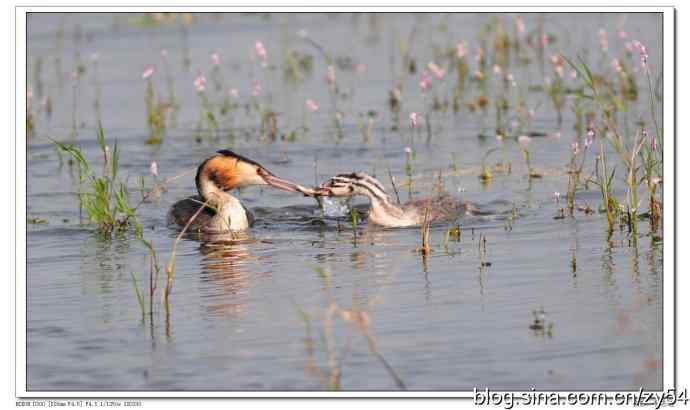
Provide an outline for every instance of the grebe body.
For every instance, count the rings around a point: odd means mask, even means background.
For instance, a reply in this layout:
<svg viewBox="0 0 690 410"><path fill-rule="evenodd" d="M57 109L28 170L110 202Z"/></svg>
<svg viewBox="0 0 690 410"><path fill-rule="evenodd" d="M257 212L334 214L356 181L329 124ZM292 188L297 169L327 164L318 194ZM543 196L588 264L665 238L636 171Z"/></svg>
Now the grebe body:
<svg viewBox="0 0 690 410"><path fill-rule="evenodd" d="M371 205L368 218L371 223L385 227L404 227L419 226L423 224L428 211L428 222L432 223L456 219L461 213L467 213L473 210L473 206L469 203L458 200L446 194L435 198L427 198L410 201L402 205L395 204L377 179L363 172L347 174L342 174L332 177L322 188L321 195L338 197L365 196L370 199Z"/></svg>

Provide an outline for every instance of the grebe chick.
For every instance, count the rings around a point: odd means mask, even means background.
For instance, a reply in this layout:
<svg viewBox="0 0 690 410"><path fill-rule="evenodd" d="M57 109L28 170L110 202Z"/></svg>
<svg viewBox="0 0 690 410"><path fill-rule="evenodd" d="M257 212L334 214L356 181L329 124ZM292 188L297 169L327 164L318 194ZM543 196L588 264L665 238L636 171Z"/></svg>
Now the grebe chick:
<svg viewBox="0 0 690 410"><path fill-rule="evenodd" d="M371 205L368 218L371 223L385 227L402 227L419 226L424 223L425 213L429 208L429 222L433 223L457 218L462 212L467 213L475 208L469 203L460 201L446 194L435 198L428 198L410 201L402 205L395 204L377 179L363 172L347 174L342 174L332 177L327 183L323 184L319 195L338 197L365 196L370 199Z"/></svg>
<svg viewBox="0 0 690 410"><path fill-rule="evenodd" d="M189 230L202 230L212 232L243 231L253 224L253 217L241 203L238 199L227 193L234 189L254 185L266 185L289 192L300 192L308 196L313 196L315 191L274 175L256 162L241 156L229 150L220 150L214 155L207 159L199 166L195 179L198 195L193 196L179 201L172 206L168 215L169 223L185 226L192 216L206 203L204 208L190 225Z"/></svg>

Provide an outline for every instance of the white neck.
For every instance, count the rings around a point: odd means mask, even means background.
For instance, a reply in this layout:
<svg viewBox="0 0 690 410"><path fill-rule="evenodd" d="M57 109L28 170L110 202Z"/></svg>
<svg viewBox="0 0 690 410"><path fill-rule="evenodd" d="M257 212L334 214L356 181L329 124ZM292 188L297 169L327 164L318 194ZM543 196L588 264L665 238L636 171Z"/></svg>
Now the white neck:
<svg viewBox="0 0 690 410"><path fill-rule="evenodd" d="M206 181L202 186L200 190L204 200L208 201L209 205L216 209L216 214L207 224L206 228L211 231L221 232L232 231L241 231L249 228L249 223L246 212L240 201L231 195L219 189L211 181Z"/></svg>
<svg viewBox="0 0 690 410"><path fill-rule="evenodd" d="M368 219L374 224L386 227L402 227L413 226L419 224L419 219L416 214L416 212L412 214L404 210L391 202L382 200L371 195L367 195L371 201L371 206Z"/></svg>

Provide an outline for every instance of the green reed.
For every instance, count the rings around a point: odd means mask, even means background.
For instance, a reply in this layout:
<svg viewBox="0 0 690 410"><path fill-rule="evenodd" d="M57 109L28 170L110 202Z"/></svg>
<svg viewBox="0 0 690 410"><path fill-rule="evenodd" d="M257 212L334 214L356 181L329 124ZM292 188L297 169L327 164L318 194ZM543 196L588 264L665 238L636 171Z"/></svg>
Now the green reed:
<svg viewBox="0 0 690 410"><path fill-rule="evenodd" d="M133 225L139 236L142 229L136 214L136 208L130 205L127 184L120 179L119 170L119 151L116 143L111 153L105 142L105 138L102 126L99 125L97 136L98 143L102 153L104 161L102 174L98 175L93 169L92 165L85 157L81 149L73 145L65 144L51 140L55 144L59 151L70 155L77 164L79 171L79 190L78 195L80 210L85 211L89 223L95 224L100 232L109 237L116 230L124 230Z"/></svg>
<svg viewBox="0 0 690 410"><path fill-rule="evenodd" d="M636 240L638 230L639 208L639 191L641 182L646 181L650 196L649 211L654 229L659 218L660 208L656 200L656 186L660 179L656 174L660 163L656 158L657 147L656 139L649 140L646 130L638 129L633 136L626 136L620 129L614 115L616 111L626 109L625 100L617 95L610 85L594 75L588 65L579 57L579 65L566 58L567 62L573 67L584 81L591 95L581 94L585 98L591 100L593 105L600 110L604 127L601 134L606 136L606 139L617 154L620 161L625 167L626 198L625 213L621 215L622 222L626 223L629 231L633 234ZM603 184L602 197L606 209L610 208L612 198L609 178L604 170L600 177L599 184ZM653 101L650 105L652 121L656 122ZM654 96L650 88L650 99L654 101ZM622 67L617 71L625 72ZM647 73L648 81L651 76ZM611 217L607 210L607 217Z"/></svg>
<svg viewBox="0 0 690 410"><path fill-rule="evenodd" d="M153 82L150 76L146 78L145 102L146 108L147 122L149 129L150 136L145 142L147 144L156 145L161 144L165 129L165 105L157 101L156 93Z"/></svg>

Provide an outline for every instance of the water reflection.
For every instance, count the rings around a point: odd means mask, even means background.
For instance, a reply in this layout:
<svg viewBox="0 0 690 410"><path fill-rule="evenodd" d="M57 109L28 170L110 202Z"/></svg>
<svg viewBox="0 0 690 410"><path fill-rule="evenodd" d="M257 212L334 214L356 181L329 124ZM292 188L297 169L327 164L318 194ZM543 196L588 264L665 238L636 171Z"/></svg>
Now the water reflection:
<svg viewBox="0 0 690 410"><path fill-rule="evenodd" d="M609 233L606 238L606 243L603 249L601 260L602 262L602 270L604 274L604 284L609 288L615 287L616 283L615 279L613 274L615 265L614 254L615 245L612 238L612 233Z"/></svg>
<svg viewBox="0 0 690 410"><path fill-rule="evenodd" d="M203 256L201 260L201 279L209 284L202 289L202 299L207 303L206 310L208 314L217 315L239 316L245 314L247 310L246 299L251 279L251 274L247 268L247 264L252 258L249 245L253 242L247 235L230 234L220 235L205 236L200 245L200 252Z"/></svg>

